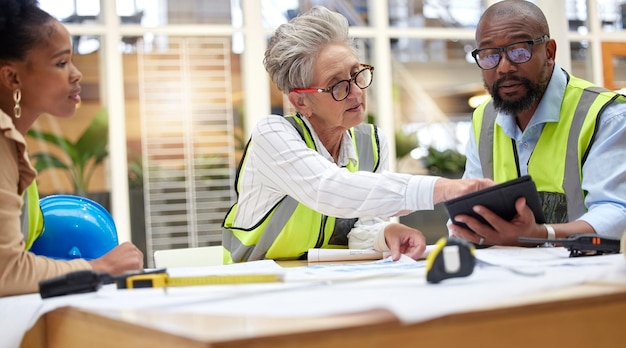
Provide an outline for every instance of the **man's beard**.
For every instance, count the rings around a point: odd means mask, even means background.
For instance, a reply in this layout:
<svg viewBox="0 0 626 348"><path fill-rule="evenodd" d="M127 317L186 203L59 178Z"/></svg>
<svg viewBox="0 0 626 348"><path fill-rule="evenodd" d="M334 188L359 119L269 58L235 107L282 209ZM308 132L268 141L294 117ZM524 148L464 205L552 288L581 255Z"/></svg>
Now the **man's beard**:
<svg viewBox="0 0 626 348"><path fill-rule="evenodd" d="M531 108L534 104L540 100L546 88L547 83L539 83L535 84L523 77L510 76L498 80L489 88L487 88L492 96L495 109L502 113L510 114L515 116L522 112ZM511 100L504 100L497 92L500 85L506 81L516 81L522 83L527 90L526 94Z"/></svg>

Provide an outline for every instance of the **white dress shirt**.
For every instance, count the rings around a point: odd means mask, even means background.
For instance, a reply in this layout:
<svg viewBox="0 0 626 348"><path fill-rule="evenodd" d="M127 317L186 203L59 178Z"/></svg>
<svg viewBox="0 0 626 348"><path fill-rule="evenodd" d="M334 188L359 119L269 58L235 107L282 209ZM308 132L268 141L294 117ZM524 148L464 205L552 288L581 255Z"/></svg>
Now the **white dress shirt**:
<svg viewBox="0 0 626 348"><path fill-rule="evenodd" d="M348 131L344 133L337 164L323 145L308 120L303 118L313 137L317 151L308 148L296 129L283 116L269 115L258 123L252 133L244 169L240 176L238 206L233 225L247 229L254 226L286 195L323 214L341 218L360 218L349 235L349 247L355 249L375 249L381 251L388 250L383 232L388 223L388 217L406 214L416 210L433 209L434 184L438 177L403 174L388 172L388 143L383 133L378 131L380 151L380 165L375 173L364 171L350 172L345 168L349 162L358 160Z"/></svg>

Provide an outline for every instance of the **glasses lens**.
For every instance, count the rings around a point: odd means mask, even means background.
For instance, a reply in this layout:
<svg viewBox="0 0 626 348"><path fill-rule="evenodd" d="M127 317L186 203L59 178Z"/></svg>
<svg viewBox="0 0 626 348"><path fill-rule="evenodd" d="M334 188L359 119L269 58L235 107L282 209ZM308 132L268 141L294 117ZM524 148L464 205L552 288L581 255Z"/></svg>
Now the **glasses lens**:
<svg viewBox="0 0 626 348"><path fill-rule="evenodd" d="M366 88L371 84L372 80L372 73L370 69L363 69L354 77L355 83L358 87L362 89Z"/></svg>
<svg viewBox="0 0 626 348"><path fill-rule="evenodd" d="M514 45L507 49L506 53L508 57L512 62L517 63L524 63L529 61L532 55L531 52L530 45L525 43Z"/></svg>
<svg viewBox="0 0 626 348"><path fill-rule="evenodd" d="M366 68L360 71L349 80L343 80L334 85L331 90L333 98L337 101L341 101L348 97L350 90L350 86L353 80L360 89L364 89L368 87L372 82L373 75L371 69Z"/></svg>
<svg viewBox="0 0 626 348"><path fill-rule="evenodd" d="M498 65L501 57L499 52L494 50L488 49L484 51L479 51L476 56L476 60L478 64L481 68L486 70L491 69Z"/></svg>
<svg viewBox="0 0 626 348"><path fill-rule="evenodd" d="M347 97L350 91L350 81L346 80L344 80L339 82L332 87L332 94L333 98L337 101L341 101Z"/></svg>

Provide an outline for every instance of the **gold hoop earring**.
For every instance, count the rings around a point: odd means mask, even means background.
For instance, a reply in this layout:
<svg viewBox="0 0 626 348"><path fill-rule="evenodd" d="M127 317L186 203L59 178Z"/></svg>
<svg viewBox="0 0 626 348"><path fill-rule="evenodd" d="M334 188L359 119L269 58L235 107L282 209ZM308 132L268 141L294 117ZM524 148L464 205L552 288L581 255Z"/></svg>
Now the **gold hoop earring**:
<svg viewBox="0 0 626 348"><path fill-rule="evenodd" d="M14 110L14 115L17 120L21 117L22 111L20 104L21 98L21 91L19 88L14 90L13 95L13 99L15 103Z"/></svg>

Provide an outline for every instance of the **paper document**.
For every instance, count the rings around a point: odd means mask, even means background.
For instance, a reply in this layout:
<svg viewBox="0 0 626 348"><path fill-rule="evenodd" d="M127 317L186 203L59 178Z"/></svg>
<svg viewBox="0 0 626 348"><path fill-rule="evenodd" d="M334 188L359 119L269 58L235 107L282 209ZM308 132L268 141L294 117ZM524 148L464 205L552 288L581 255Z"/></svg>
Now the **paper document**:
<svg viewBox="0 0 626 348"><path fill-rule="evenodd" d="M342 261L359 260L376 260L383 259L384 257L383 253L375 250L363 249L332 249L312 248L308 250L307 258L308 262Z"/></svg>
<svg viewBox="0 0 626 348"><path fill-rule="evenodd" d="M476 258L485 263L498 266L519 267L543 267L570 266L604 264L611 261L607 258L599 256L587 257L570 257L568 249L561 247L543 247L533 248L496 246L484 249L480 249L475 251Z"/></svg>
<svg viewBox="0 0 626 348"><path fill-rule="evenodd" d="M308 252L307 258L308 262L344 261L357 260L382 260L392 255L390 251L381 252L369 249L333 249L311 248ZM435 246L436 245L427 245L424 253L420 259L425 259Z"/></svg>

